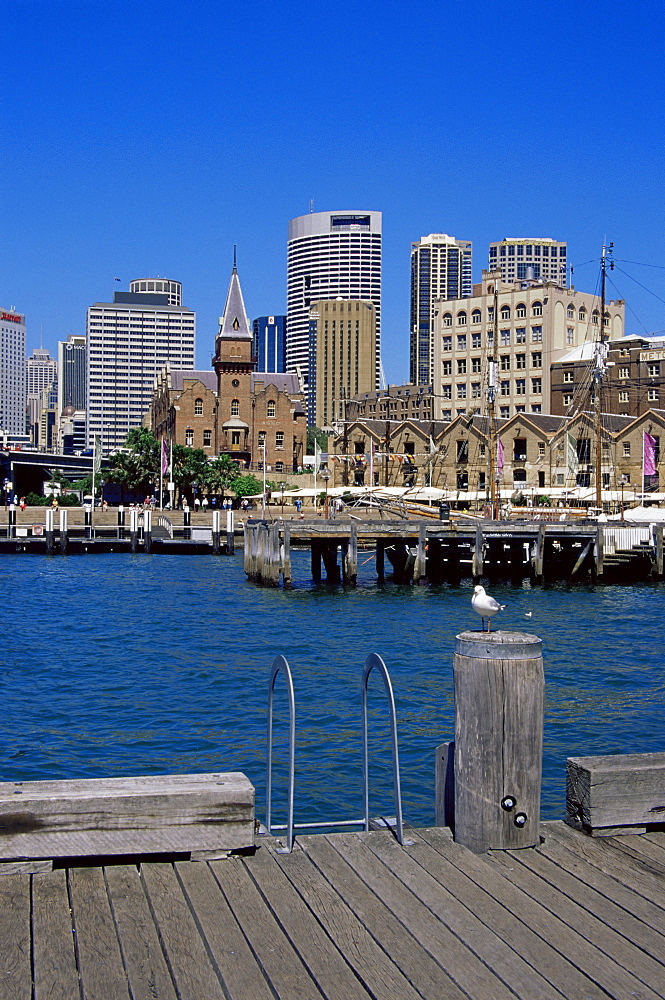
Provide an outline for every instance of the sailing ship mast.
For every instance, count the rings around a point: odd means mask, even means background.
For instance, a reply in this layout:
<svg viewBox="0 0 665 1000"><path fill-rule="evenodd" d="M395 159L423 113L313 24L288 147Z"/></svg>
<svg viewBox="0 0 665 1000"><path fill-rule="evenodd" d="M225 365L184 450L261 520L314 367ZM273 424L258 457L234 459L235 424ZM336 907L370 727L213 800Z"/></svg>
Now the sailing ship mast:
<svg viewBox="0 0 665 1000"><path fill-rule="evenodd" d="M614 266L614 261L610 259L613 252L613 242L607 248L603 244L601 258L601 302L598 339L595 344L594 356L595 364L593 375L595 386L595 422L596 428L595 471L596 505L602 512L602 408L601 393L602 383L607 367L608 345L609 336L605 332L605 322L606 271L608 264L611 270Z"/></svg>
<svg viewBox="0 0 665 1000"><path fill-rule="evenodd" d="M489 494L491 509L491 516L493 520L498 518L496 465L497 459L497 443L495 410L497 389L497 366L496 355L498 335L498 275L494 283L494 303L492 348L488 360L488 381L487 392L489 431Z"/></svg>

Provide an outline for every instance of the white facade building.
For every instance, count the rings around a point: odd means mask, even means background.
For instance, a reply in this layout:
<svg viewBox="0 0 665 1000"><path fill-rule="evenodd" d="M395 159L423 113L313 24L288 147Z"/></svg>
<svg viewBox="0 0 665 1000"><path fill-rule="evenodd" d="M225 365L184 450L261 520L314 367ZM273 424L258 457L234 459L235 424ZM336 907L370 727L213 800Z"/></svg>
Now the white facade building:
<svg viewBox="0 0 665 1000"><path fill-rule="evenodd" d="M489 243L488 270L500 269L502 281L509 282L528 280L537 280L552 281L563 287L567 287L567 243L549 238L505 238L501 241Z"/></svg>
<svg viewBox="0 0 665 1000"><path fill-rule="evenodd" d="M25 316L10 309L0 311L0 438L10 440L19 439L25 442L26 416L26 335Z"/></svg>
<svg viewBox="0 0 665 1000"><path fill-rule="evenodd" d="M375 380L378 388L380 369L381 266L382 260L382 213L374 211L345 210L313 213L290 220L288 233L286 371L298 373L306 391L309 383L309 310L316 301L341 299L370 301L376 309L376 343Z"/></svg>
<svg viewBox="0 0 665 1000"><path fill-rule="evenodd" d="M128 431L141 425L144 416L150 409L154 379L167 363L180 370L194 369L196 314L185 307L169 305L169 292L116 292L113 303L97 302L87 310L86 329L88 349L87 368L87 446L92 447L95 436L100 435L105 455L123 445ZM143 284L142 280L131 285Z"/></svg>
<svg viewBox="0 0 665 1000"><path fill-rule="evenodd" d="M434 302L439 299L449 299L472 295L472 242L459 240L446 234L431 234L411 244L410 364L410 382L416 385L431 385L433 377L433 340Z"/></svg>

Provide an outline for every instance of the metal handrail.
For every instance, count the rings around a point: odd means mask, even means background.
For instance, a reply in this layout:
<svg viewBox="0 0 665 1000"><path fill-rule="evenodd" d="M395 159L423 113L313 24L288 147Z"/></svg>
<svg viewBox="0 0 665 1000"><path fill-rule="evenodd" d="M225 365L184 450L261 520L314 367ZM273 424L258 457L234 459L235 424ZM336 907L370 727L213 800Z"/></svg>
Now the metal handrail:
<svg viewBox="0 0 665 1000"><path fill-rule="evenodd" d="M378 669L381 674L388 697L391 718L392 751L393 761L393 776L396 818L396 836L400 846L404 844L401 796L395 701L390 677L383 659L377 654L372 653L366 658L362 678L363 751L364 799L365 823L365 831L369 831L370 826L369 807L369 772L368 749L367 712L367 691L369 677L373 669Z"/></svg>
<svg viewBox="0 0 665 1000"><path fill-rule="evenodd" d="M267 743L266 811L266 826L268 834L272 834L271 815L272 775L273 700L275 683L279 672L284 673L287 685L289 700L289 776L286 836L286 848L282 848L281 852L290 853L293 846L294 835L293 829L295 754L295 702L293 682L290 667L285 657L278 655L273 662L269 687ZM280 854L280 848L276 849Z"/></svg>

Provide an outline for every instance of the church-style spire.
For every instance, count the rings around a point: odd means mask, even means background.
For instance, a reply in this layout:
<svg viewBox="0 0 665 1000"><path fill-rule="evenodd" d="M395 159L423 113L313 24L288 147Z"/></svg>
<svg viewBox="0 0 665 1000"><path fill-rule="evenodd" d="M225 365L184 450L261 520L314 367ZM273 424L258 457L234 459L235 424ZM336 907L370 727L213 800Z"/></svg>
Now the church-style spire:
<svg viewBox="0 0 665 1000"><path fill-rule="evenodd" d="M234 245L233 268L223 315L219 321L219 337L224 338L240 339L245 338L252 340L252 333L246 312L236 265L236 249Z"/></svg>

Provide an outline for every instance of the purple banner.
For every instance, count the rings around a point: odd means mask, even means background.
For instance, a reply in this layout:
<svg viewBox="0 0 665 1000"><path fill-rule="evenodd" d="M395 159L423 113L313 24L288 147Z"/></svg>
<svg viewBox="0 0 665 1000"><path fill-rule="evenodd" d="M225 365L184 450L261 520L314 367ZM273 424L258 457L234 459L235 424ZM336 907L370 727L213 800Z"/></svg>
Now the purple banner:
<svg viewBox="0 0 665 1000"><path fill-rule="evenodd" d="M643 468L644 476L653 476L657 474L656 461L656 450L657 442L656 438L645 431L643 438Z"/></svg>

